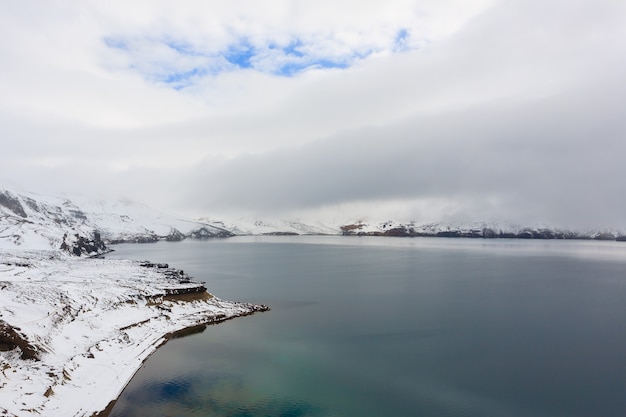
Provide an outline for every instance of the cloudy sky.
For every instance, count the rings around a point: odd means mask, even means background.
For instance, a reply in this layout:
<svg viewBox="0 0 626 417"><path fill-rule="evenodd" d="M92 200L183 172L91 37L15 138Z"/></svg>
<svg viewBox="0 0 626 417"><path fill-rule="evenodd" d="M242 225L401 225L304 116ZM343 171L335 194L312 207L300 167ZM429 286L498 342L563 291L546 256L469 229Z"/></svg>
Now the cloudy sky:
<svg viewBox="0 0 626 417"><path fill-rule="evenodd" d="M0 186L37 192L78 193L109 198L126 197L186 216L241 216L318 218L339 221L359 218L428 221L503 221L587 227L626 227L626 29L626 2L619 0L466 0L308 1L292 0L64 1L0 0Z"/></svg>

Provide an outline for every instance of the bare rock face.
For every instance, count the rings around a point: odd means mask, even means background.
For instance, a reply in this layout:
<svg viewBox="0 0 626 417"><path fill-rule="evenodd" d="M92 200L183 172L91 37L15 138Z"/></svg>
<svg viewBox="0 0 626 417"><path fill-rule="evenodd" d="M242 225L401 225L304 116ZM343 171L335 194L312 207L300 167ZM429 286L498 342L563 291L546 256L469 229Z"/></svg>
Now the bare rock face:
<svg viewBox="0 0 626 417"><path fill-rule="evenodd" d="M362 230L365 225L362 223L353 223L355 224L351 224L340 226L340 230L341 230L343 235L361 235L365 233Z"/></svg>
<svg viewBox="0 0 626 417"><path fill-rule="evenodd" d="M616 236L612 233L608 232L601 232L592 238L595 240L608 240L606 241L616 240Z"/></svg>
<svg viewBox="0 0 626 417"><path fill-rule="evenodd" d="M165 238L166 241L181 241L185 239L186 237L184 234L177 229L176 228L172 228L170 232Z"/></svg>
<svg viewBox="0 0 626 417"><path fill-rule="evenodd" d="M6 191L4 192L0 191L0 206L3 206L10 210L10 211L23 218L27 218L28 216L20 202L18 198L15 197L10 193Z"/></svg>
<svg viewBox="0 0 626 417"><path fill-rule="evenodd" d="M63 250L77 256L98 254L103 253L107 250L105 243L101 239L100 232L95 231L92 238L82 236L77 233L72 235L64 234L62 243L60 247Z"/></svg>
<svg viewBox="0 0 626 417"><path fill-rule="evenodd" d="M204 226L193 230L190 234L190 238L202 239L218 237L220 238L229 237L233 236L233 234L227 230L217 229Z"/></svg>
<svg viewBox="0 0 626 417"><path fill-rule="evenodd" d="M20 329L9 325L4 321L0 319L0 351L10 351L18 348L22 351L20 358L24 360L30 359L39 360L39 350L29 342L25 336L20 333Z"/></svg>

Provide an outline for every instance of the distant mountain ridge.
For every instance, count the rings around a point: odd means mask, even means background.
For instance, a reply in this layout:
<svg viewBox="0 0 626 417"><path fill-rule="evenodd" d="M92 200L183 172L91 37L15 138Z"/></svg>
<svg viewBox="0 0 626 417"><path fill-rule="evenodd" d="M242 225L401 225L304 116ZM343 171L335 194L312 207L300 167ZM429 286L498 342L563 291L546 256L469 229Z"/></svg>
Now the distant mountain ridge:
<svg viewBox="0 0 626 417"><path fill-rule="evenodd" d="M402 222L394 221L375 222L359 221L330 225L319 222L310 223L294 220L265 220L249 218L239 218L235 220L201 218L197 220L187 220L172 216L138 203L127 201L108 202L79 197L55 197L0 189L0 248L47 249L61 249L77 255L97 254L105 250L107 244L127 242L146 243L161 240L177 241L189 238L205 238L250 235L331 235L360 236L502 238L533 239L586 239L626 241L626 234L615 229L578 231L542 226L537 227L502 225L483 222L464 224Z"/></svg>
<svg viewBox="0 0 626 417"><path fill-rule="evenodd" d="M507 225L484 222L475 222L463 224L455 224L440 222L419 223L412 221L358 221L336 224L310 223L294 220L268 220L245 218L240 218L233 220L219 220L207 218L202 218L198 220L227 230L234 235L329 235L362 236L419 237L505 238L520 239L562 239L609 240L626 241L626 234L620 231L611 229L593 230L574 230L545 226Z"/></svg>
<svg viewBox="0 0 626 417"><path fill-rule="evenodd" d="M244 236L245 235L336 235L341 234L341 230L339 226L328 225L317 222L312 224L303 222L296 220L275 220L248 218L238 218L234 220L226 220L222 219L218 220L207 218L201 218L197 220L229 231L234 235Z"/></svg>
<svg viewBox="0 0 626 417"><path fill-rule="evenodd" d="M560 239L609 240L626 241L626 235L619 231L613 230L599 230L579 231L543 226L537 226L533 227L513 225L501 225L484 222L475 222L467 224L455 225L438 222L421 224L414 222L400 222L390 221L374 223L359 221L340 226L342 235L371 236L425 237L454 237L477 238L504 238L527 239Z"/></svg>
<svg viewBox="0 0 626 417"><path fill-rule="evenodd" d="M204 223L182 219L159 212L144 205L127 201L123 202L108 202L91 200L80 197L72 198L44 196L39 194L11 191L0 188L0 248L45 249L63 249L77 255L98 253L103 250L108 243L135 242L141 243L162 240L180 240L190 237L198 238L213 237L228 237L233 235L229 231Z"/></svg>

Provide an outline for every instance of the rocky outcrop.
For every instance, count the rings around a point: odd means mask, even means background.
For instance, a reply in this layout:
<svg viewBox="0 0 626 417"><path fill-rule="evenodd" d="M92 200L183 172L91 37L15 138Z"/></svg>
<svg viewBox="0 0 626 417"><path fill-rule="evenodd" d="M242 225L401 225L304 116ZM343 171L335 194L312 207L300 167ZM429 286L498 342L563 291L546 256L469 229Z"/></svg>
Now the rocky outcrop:
<svg viewBox="0 0 626 417"><path fill-rule="evenodd" d="M10 326L4 321L0 319L0 351L11 351L17 349L21 351L20 358L24 360L30 359L39 360L40 351L39 348L29 342L27 337L20 332L20 328Z"/></svg>
<svg viewBox="0 0 626 417"><path fill-rule="evenodd" d="M14 196L10 193L6 191L0 191L0 206L6 207L9 210L18 216L23 218L27 218L28 216L18 198Z"/></svg>
<svg viewBox="0 0 626 417"><path fill-rule="evenodd" d="M96 231L93 233L93 237L89 238L76 233L72 235L67 233L64 234L60 249L76 256L89 255L95 255L103 253L107 250L105 243L101 239L100 233Z"/></svg>
<svg viewBox="0 0 626 417"><path fill-rule="evenodd" d="M609 232L600 232L596 234L593 237L594 240L608 240L606 241L616 240L616 236L613 233Z"/></svg>
<svg viewBox="0 0 626 417"><path fill-rule="evenodd" d="M185 239L186 237L184 234L177 229L176 228L172 228L169 233L165 238L166 241L181 241Z"/></svg>
<svg viewBox="0 0 626 417"><path fill-rule="evenodd" d="M366 226L362 223L353 223L355 224L351 224L340 226L340 229L343 235L358 235L363 232L362 229Z"/></svg>
<svg viewBox="0 0 626 417"><path fill-rule="evenodd" d="M235 236L229 231L212 227L203 226L194 230L190 233L189 237L197 239L218 238L222 238Z"/></svg>
<svg viewBox="0 0 626 417"><path fill-rule="evenodd" d="M131 235L121 236L115 239L108 239L107 242L109 244L136 243L153 243L157 242L163 238L153 233L146 233L144 234L135 234Z"/></svg>
<svg viewBox="0 0 626 417"><path fill-rule="evenodd" d="M188 294L199 294L204 293L208 290L202 283L192 280L192 278L182 270L170 267L167 263L153 263L149 261L142 261L139 266L146 268L156 269L158 273L167 278L175 285L173 288L164 288L163 296L176 296Z"/></svg>

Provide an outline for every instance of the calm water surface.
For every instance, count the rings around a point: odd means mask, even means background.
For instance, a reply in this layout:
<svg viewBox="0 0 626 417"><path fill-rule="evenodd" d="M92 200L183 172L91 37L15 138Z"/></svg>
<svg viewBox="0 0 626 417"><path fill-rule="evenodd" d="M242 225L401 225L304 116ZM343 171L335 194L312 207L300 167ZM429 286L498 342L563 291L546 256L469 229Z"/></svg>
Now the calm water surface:
<svg viewBox="0 0 626 417"><path fill-rule="evenodd" d="M170 263L204 282L219 298L268 304L273 310L209 327L203 333L171 341L157 351L131 381L114 408L112 416L302 417L437 416L525 417L626 416L626 242L593 242L350 237L240 237L228 239L116 246L111 258L135 258Z"/></svg>

